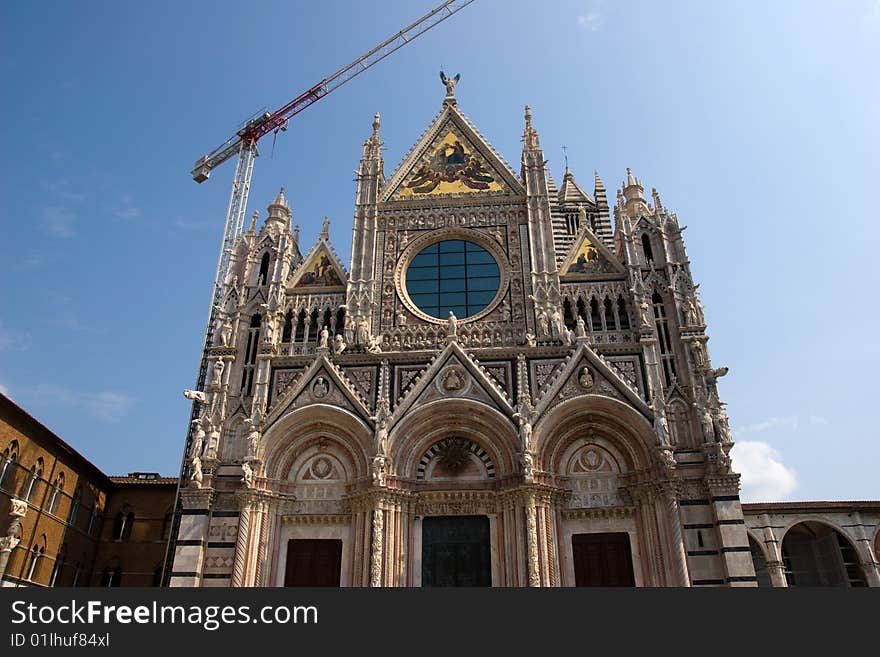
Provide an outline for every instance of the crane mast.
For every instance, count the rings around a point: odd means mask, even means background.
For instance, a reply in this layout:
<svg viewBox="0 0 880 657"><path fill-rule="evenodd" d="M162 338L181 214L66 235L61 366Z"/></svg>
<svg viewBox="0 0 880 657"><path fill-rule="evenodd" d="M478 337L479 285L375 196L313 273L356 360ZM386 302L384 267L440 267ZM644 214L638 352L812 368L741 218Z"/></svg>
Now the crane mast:
<svg viewBox="0 0 880 657"><path fill-rule="evenodd" d="M357 59L322 80L274 112L265 112L249 120L230 138L211 152L198 160L191 172L194 180L199 183L206 181L214 169L236 155L237 160L213 285L211 303L204 335L203 346L195 390L204 391L208 365L208 352L213 342L214 328L233 247L243 231L249 191L255 159L258 155L257 143L260 139L271 132L286 131L288 122L294 116L413 40L470 4L474 0L447 0L408 26ZM193 401L188 432L182 459L174 519L171 536L176 535L180 513L180 489L186 485L188 474L187 458L192 439L193 421L199 417L199 401ZM174 540L170 540L164 566L163 582L167 583L174 554Z"/></svg>

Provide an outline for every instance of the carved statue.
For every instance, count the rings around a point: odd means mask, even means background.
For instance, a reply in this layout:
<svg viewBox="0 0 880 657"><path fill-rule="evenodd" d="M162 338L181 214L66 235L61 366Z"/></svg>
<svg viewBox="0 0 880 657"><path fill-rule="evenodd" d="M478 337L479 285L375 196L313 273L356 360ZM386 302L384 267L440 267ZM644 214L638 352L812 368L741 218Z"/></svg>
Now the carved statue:
<svg viewBox="0 0 880 657"><path fill-rule="evenodd" d="M325 397L329 392L329 384L326 379L322 376L318 376L312 386L312 393L313 397L320 399Z"/></svg>
<svg viewBox="0 0 880 657"><path fill-rule="evenodd" d="M329 331L326 325L320 330L319 349L327 350L329 346L328 344L329 338Z"/></svg>
<svg viewBox="0 0 880 657"><path fill-rule="evenodd" d="M566 327L565 326L559 336L561 341L564 345L569 346L573 345L575 341L574 336L574 332Z"/></svg>
<svg viewBox="0 0 880 657"><path fill-rule="evenodd" d="M706 442L713 442L715 439L714 425L712 415L710 411L707 407L703 406L701 410L700 416L701 425L704 437Z"/></svg>
<svg viewBox="0 0 880 657"><path fill-rule="evenodd" d="M225 366L224 360L217 360L213 362L212 375L210 383L211 387L218 389L222 387L222 377Z"/></svg>
<svg viewBox="0 0 880 657"><path fill-rule="evenodd" d="M377 453L381 455L387 455L388 427L388 423L390 416L390 411L387 398L382 397L377 404L376 415L372 418L376 423L376 443Z"/></svg>
<svg viewBox="0 0 880 657"><path fill-rule="evenodd" d="M700 324L698 311L693 299L691 297L687 297L684 304L685 323L692 326Z"/></svg>
<svg viewBox="0 0 880 657"><path fill-rule="evenodd" d="M707 365L706 355L702 341L694 341L691 345L692 350L695 363L698 368L701 368Z"/></svg>
<svg viewBox="0 0 880 657"><path fill-rule="evenodd" d="M578 315L576 322L576 338L586 338L586 328L584 320L582 316Z"/></svg>
<svg viewBox="0 0 880 657"><path fill-rule="evenodd" d="M206 418L203 421L203 425L207 434L207 441L204 453L204 460L216 460L219 443L220 432L214 426L210 419Z"/></svg>
<svg viewBox="0 0 880 657"><path fill-rule="evenodd" d="M271 344L274 340L275 325L275 319L273 315L268 312L266 316L265 326L264 341Z"/></svg>
<svg viewBox="0 0 880 657"><path fill-rule="evenodd" d="M731 459L725 445L719 445L718 450L718 469L721 474L729 474L731 471Z"/></svg>
<svg viewBox="0 0 880 657"><path fill-rule="evenodd" d="M528 483L532 483L534 480L534 460L532 454L528 451L523 451L521 455L520 460L523 471L524 480Z"/></svg>
<svg viewBox="0 0 880 657"><path fill-rule="evenodd" d="M718 410L713 417L715 425L718 441L724 445L732 444L732 438L729 426L729 418L725 412Z"/></svg>
<svg viewBox="0 0 880 657"><path fill-rule="evenodd" d="M246 437L247 443L247 460L251 461L258 460L259 450L261 438L261 433L256 427L254 420L250 418L246 418L243 422L247 433Z"/></svg>
<svg viewBox="0 0 880 657"><path fill-rule="evenodd" d="M581 387L588 391L592 391L594 384L594 379L590 371L586 366L581 371L578 381Z"/></svg>
<svg viewBox="0 0 880 657"><path fill-rule="evenodd" d="M551 320L551 328L553 337L561 337L566 329L562 314L558 308L552 311Z"/></svg>
<svg viewBox="0 0 880 657"><path fill-rule="evenodd" d="M189 453L189 457L192 459L201 457L205 436L206 435L201 423L200 418L192 421L193 429L193 435Z"/></svg>
<svg viewBox="0 0 880 657"><path fill-rule="evenodd" d="M243 473L241 481L249 488L252 487L254 474L253 470L249 462L246 461L241 464L242 473Z"/></svg>
<svg viewBox="0 0 880 657"><path fill-rule="evenodd" d="M381 348L382 336L375 336L370 338L367 347L367 351L373 354L377 354L382 352Z"/></svg>
<svg viewBox="0 0 880 657"><path fill-rule="evenodd" d="M518 421L519 427L519 434L520 446L523 452L528 452L531 450L533 429L531 421L531 414L524 415L518 411L513 417Z"/></svg>
<svg viewBox="0 0 880 657"><path fill-rule="evenodd" d="M642 299L639 305L640 313L640 319L642 327L646 327L650 326L650 306L646 299Z"/></svg>
<svg viewBox="0 0 880 657"><path fill-rule="evenodd" d="M346 348L346 344L342 335L337 333L334 339L333 350L334 354L339 355L343 353Z"/></svg>
<svg viewBox="0 0 880 657"><path fill-rule="evenodd" d="M219 333L219 340L221 346L228 346L231 344L232 326L231 318L227 317L223 321Z"/></svg>
<svg viewBox="0 0 880 657"><path fill-rule="evenodd" d="M366 318L362 317L357 323L355 342L358 346L366 348L370 345L370 328L368 320Z"/></svg>
<svg viewBox="0 0 880 657"><path fill-rule="evenodd" d="M527 333L525 337L527 346L531 347L535 347L536 345L536 336L530 333Z"/></svg>
<svg viewBox="0 0 880 657"><path fill-rule="evenodd" d="M453 78L447 78L444 72L441 69L440 74L440 78L442 82L446 88L446 98L454 98L454 89L456 85L460 79L460 73Z"/></svg>
<svg viewBox="0 0 880 657"><path fill-rule="evenodd" d="M191 466L192 470L189 481L189 487L198 489L200 488L203 480L203 476L201 464L201 459L197 457L192 458Z"/></svg>
<svg viewBox="0 0 880 657"><path fill-rule="evenodd" d="M371 459L371 474L373 485L378 486L383 486L385 482L386 458L384 455L378 454Z"/></svg>
<svg viewBox="0 0 880 657"><path fill-rule="evenodd" d="M665 411L661 408L659 409L655 409L655 417L654 426L655 432L661 445L670 445L670 431L667 417Z"/></svg>
<svg viewBox="0 0 880 657"><path fill-rule="evenodd" d="M537 322L538 333L539 337L546 337L550 335L550 326L548 316L544 310L540 310L536 318Z"/></svg>
<svg viewBox="0 0 880 657"><path fill-rule="evenodd" d="M672 448L671 447L667 447L660 450L660 454L665 466L671 469L675 468L677 465Z"/></svg>
<svg viewBox="0 0 880 657"><path fill-rule="evenodd" d="M457 336L457 331L458 321L453 311L449 311L449 315L447 323L447 339L454 340Z"/></svg>
<svg viewBox="0 0 880 657"><path fill-rule="evenodd" d="M205 404L206 400L205 394L203 391L189 390L184 390L183 394L185 398L195 401L201 404Z"/></svg>

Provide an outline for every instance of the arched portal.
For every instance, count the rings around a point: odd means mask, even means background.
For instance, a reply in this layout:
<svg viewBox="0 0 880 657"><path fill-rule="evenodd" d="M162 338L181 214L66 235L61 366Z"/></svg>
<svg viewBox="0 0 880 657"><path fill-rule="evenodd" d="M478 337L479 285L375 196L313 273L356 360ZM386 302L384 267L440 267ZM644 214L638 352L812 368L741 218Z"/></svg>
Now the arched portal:
<svg viewBox="0 0 880 657"><path fill-rule="evenodd" d="M763 549L759 543L750 533L748 536L751 555L759 587L772 587L772 584L767 566L766 558Z"/></svg>
<svg viewBox="0 0 880 657"><path fill-rule="evenodd" d="M867 585L855 548L842 532L827 524L816 521L805 521L792 526L786 533L782 542L782 552L786 578L788 586L863 587Z"/></svg>

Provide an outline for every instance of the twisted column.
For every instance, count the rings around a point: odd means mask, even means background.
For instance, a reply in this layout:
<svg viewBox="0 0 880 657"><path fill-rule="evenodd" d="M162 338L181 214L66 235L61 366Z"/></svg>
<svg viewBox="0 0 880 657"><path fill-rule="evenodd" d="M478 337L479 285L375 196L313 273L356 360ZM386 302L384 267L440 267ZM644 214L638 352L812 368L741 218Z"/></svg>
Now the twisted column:
<svg viewBox="0 0 880 657"><path fill-rule="evenodd" d="M247 557L248 542L250 527L251 504L248 500L242 506L240 511L238 531L236 541L233 568L231 583L231 587L239 587L243 586Z"/></svg>
<svg viewBox="0 0 880 657"><path fill-rule="evenodd" d="M528 586L532 587L536 587L540 586L540 581L538 551L538 543L536 513L534 495L533 493L528 493L526 499L526 505L525 509L526 517L527 545Z"/></svg>
<svg viewBox="0 0 880 657"><path fill-rule="evenodd" d="M383 523L384 525L383 511L379 508L373 509L372 532L370 572L370 587L381 587L382 562L383 540Z"/></svg>

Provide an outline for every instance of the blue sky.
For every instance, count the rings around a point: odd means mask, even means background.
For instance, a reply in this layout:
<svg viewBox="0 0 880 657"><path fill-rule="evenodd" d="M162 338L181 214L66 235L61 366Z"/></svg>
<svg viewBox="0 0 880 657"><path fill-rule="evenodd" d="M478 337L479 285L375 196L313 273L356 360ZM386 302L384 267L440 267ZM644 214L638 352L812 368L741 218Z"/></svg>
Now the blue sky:
<svg viewBox="0 0 880 657"><path fill-rule="evenodd" d="M461 108L517 170L525 103L530 104L553 175L561 180L563 144L576 178L589 188L596 168L613 196L628 166L678 214L707 313L712 361L732 369L719 388L729 407L746 499L877 499L880 450L874 410L880 349L873 335L880 322L875 265L880 239L875 207L880 143L880 4L878 0L759 2L477 2L296 117L276 142L263 140L248 208L262 211L284 184L307 249L326 215L331 219L331 237L344 262L349 258L355 186L352 177L374 112L380 111L388 176L438 111L444 91L437 70L463 75L457 91ZM188 176L194 160L226 139L240 122L257 110L276 108L426 12L437 0L369 2L316 2L3 3L0 9L0 78L3 84L0 142L6 155L0 200L0 388L108 473L150 469L173 475L178 469L189 409L180 392L194 382L233 166L229 163L200 186Z"/></svg>

